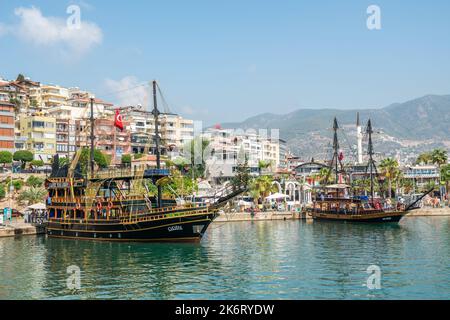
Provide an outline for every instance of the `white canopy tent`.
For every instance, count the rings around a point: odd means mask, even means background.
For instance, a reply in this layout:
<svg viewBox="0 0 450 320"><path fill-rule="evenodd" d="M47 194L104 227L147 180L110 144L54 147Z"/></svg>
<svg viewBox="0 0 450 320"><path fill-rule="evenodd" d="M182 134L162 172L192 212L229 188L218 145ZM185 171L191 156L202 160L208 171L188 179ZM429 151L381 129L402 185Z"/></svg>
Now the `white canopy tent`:
<svg viewBox="0 0 450 320"><path fill-rule="evenodd" d="M274 200L290 198L289 196L281 193L275 193L271 195L270 195L264 199L268 200Z"/></svg>
<svg viewBox="0 0 450 320"><path fill-rule="evenodd" d="M35 210L44 210L46 209L46 205L42 203L39 203L31 205L27 207L26 208L26 209Z"/></svg>

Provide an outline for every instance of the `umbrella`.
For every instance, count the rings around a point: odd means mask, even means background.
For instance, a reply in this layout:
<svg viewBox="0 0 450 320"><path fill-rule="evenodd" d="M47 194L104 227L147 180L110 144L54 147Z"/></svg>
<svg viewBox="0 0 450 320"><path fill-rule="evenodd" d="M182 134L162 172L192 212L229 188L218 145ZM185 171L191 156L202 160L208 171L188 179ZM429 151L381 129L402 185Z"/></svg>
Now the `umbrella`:
<svg viewBox="0 0 450 320"><path fill-rule="evenodd" d="M334 185L330 185L326 186L326 188L333 189L341 189L350 188L350 186L345 184L332 184Z"/></svg>
<svg viewBox="0 0 450 320"><path fill-rule="evenodd" d="M46 208L45 204L41 203L36 203L38 204L34 204L27 207L27 209L38 210L45 210Z"/></svg>
<svg viewBox="0 0 450 320"><path fill-rule="evenodd" d="M289 198L290 197L284 194L279 193L275 193L265 198L266 200L281 199Z"/></svg>

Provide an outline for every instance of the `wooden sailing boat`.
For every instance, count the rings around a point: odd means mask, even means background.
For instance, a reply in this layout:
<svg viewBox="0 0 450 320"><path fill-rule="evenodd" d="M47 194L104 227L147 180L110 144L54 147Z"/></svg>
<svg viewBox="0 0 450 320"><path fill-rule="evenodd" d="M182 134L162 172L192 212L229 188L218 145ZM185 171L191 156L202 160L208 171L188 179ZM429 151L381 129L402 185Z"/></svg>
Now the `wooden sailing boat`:
<svg viewBox="0 0 450 320"><path fill-rule="evenodd" d="M78 162L81 152L81 147L70 165L60 167L58 154L54 158L51 175L46 181L46 187L48 191L47 208L49 217L47 232L49 237L110 241L198 241L205 233L210 224L218 214L219 209L231 199L245 191L244 187L235 189L226 188L209 204L197 204L177 205L177 201L162 199L161 185L157 182L169 178L171 174L168 169L161 168L160 157L160 139L158 129L158 120L159 112L157 107L156 90L157 83L153 80L153 90L154 104L153 113L155 124L156 168L117 168L104 171L94 171L94 128L93 99L91 99L90 129L91 133L90 160L90 171L86 174L81 174L81 168ZM158 187L157 197L150 197L146 190L144 182L149 180Z"/></svg>
<svg viewBox="0 0 450 320"><path fill-rule="evenodd" d="M335 179L334 184L325 186L324 192L313 201L313 206L309 213L313 219L320 220L363 222L372 222L376 223L389 222L399 222L403 216L411 210L416 208L416 204L427 194L432 190L425 194L414 202L407 206L404 204L398 204L394 207L386 206L386 201L382 199L375 199L374 181L378 174L373 156L372 127L371 120L369 119L366 132L368 136L368 154L369 158L366 170L366 175L369 174L370 178L370 199L364 200L352 194L351 186L346 184L340 180L344 173L344 167L342 163L342 158L339 153L339 145L337 131L339 128L336 117L333 126L334 134L333 149L334 151L333 158L330 164L330 174L334 169L335 175Z"/></svg>

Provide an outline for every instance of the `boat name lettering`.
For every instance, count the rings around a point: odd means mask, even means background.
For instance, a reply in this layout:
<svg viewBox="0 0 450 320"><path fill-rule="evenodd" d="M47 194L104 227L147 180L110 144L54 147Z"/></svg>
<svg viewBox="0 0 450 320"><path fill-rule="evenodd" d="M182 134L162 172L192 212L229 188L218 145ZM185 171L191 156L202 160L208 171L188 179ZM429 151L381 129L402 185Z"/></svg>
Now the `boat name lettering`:
<svg viewBox="0 0 450 320"><path fill-rule="evenodd" d="M183 230L182 226L177 225L175 226L168 227L168 231L170 232L175 231L181 231Z"/></svg>

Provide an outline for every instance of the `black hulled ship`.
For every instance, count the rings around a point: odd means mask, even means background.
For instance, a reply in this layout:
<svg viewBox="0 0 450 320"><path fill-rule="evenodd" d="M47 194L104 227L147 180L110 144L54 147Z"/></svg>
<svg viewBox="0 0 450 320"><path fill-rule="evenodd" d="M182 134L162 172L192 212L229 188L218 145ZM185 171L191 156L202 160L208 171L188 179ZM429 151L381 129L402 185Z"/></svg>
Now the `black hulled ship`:
<svg viewBox="0 0 450 320"><path fill-rule="evenodd" d="M83 175L79 161L82 149L79 149L71 163L60 167L58 154L54 157L51 176L45 181L48 192L47 204L48 218L47 233L49 237L111 241L197 241L201 239L210 224L218 214L219 210L231 199L243 192L244 188L226 188L208 204L188 204L178 205L174 199L162 199L161 185L157 183L163 179L170 179L170 169L161 168L158 123L159 112L157 108L156 93L156 81L153 85L154 108L153 113L155 122L156 168L114 168L106 170L95 170L94 159L94 128L93 103L91 99L90 128L91 136L90 157L90 170ZM157 186L157 196L150 196L147 186L149 182Z"/></svg>
<svg viewBox="0 0 450 320"><path fill-rule="evenodd" d="M372 138L373 129L370 118L367 125L366 133L368 137L368 162L366 168L365 176L369 176L370 186L370 193L369 197L354 194L350 185L346 183L347 176L342 161L343 157L339 150L339 144L337 132L339 126L335 117L333 128L334 133L333 146L333 157L330 163L328 175L324 181L329 181L329 177L334 171L334 183L325 185L321 193L316 195L309 213L312 219L321 220L380 223L387 222L399 222L403 216L407 214L410 210L417 209L416 205L427 193L409 205L398 203L394 206L390 205L390 200L375 197L375 185L378 174L377 168L373 157L374 153Z"/></svg>

